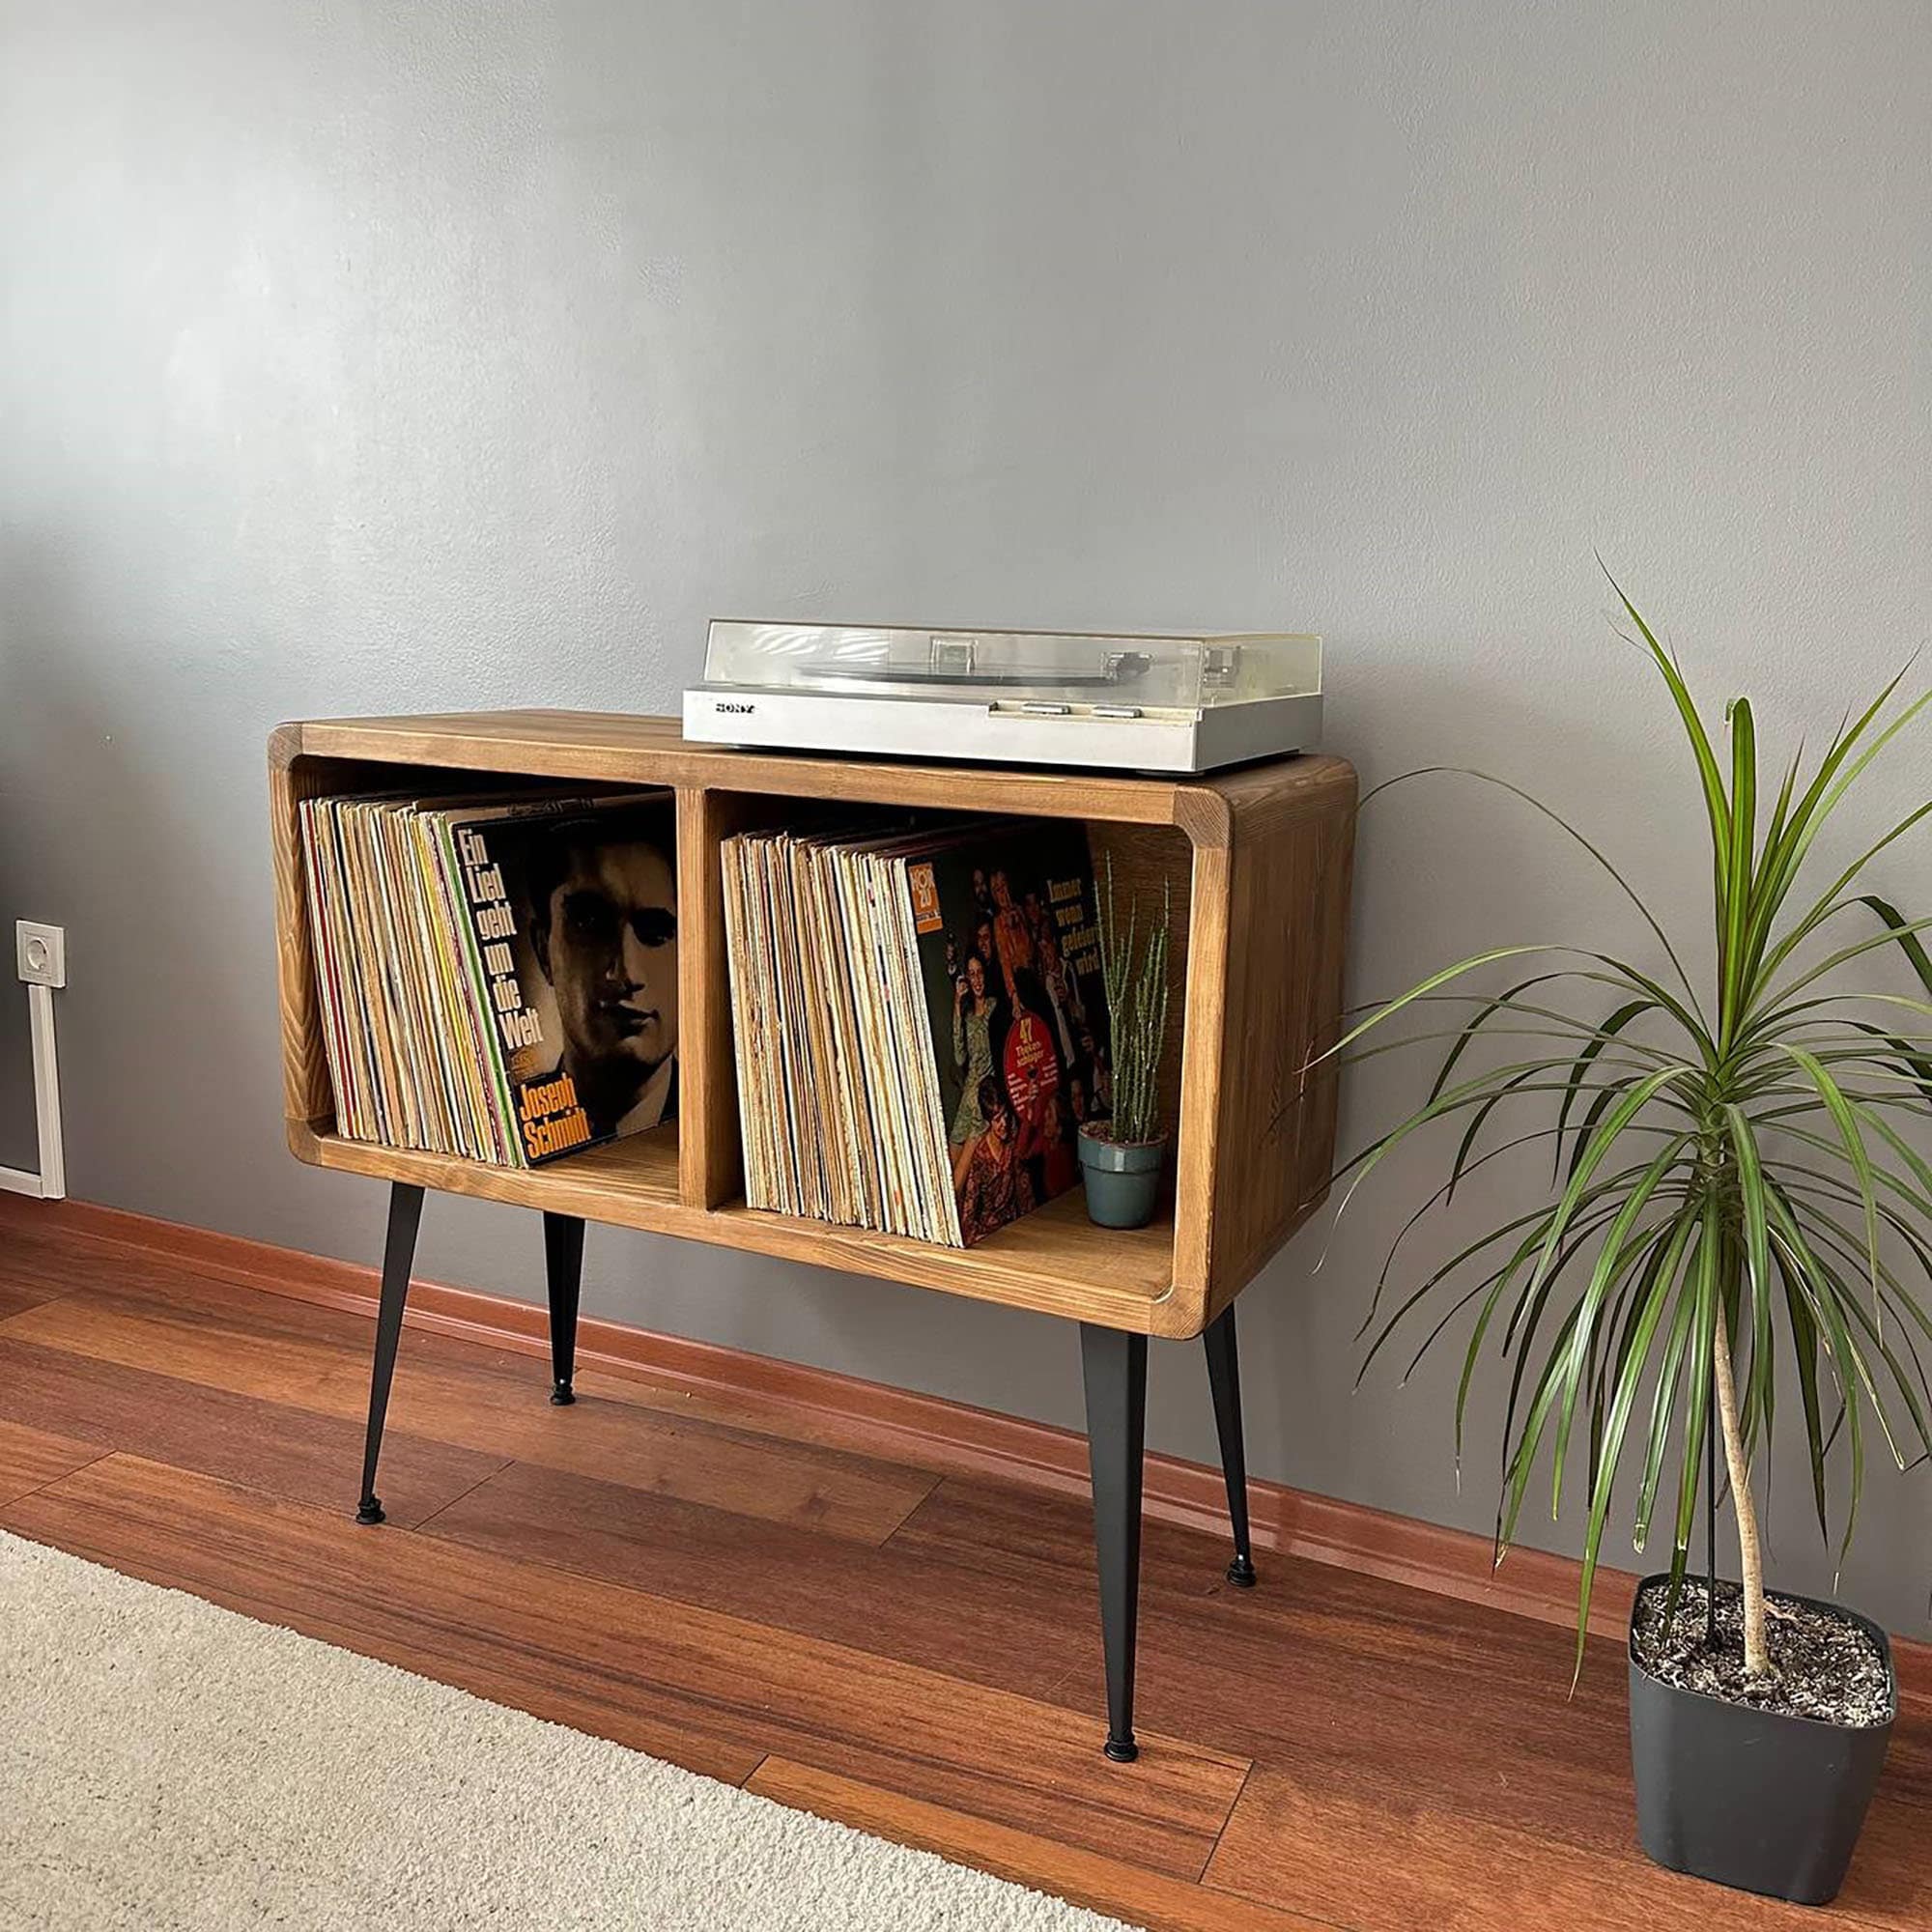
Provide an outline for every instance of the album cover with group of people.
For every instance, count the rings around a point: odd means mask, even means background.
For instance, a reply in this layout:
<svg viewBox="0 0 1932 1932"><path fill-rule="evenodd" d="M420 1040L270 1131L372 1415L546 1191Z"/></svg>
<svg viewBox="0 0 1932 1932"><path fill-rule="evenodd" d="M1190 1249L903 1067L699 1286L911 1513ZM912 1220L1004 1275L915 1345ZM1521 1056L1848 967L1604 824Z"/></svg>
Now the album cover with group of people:
<svg viewBox="0 0 1932 1932"><path fill-rule="evenodd" d="M1100 967L1092 864L1083 828L1054 821L1021 827L1009 821L985 838L948 847L909 866L909 881L935 1054L949 1161L963 1238L967 1243L1073 1185L1079 1177L1076 1136L1080 1125L1112 1111L1108 1027Z"/></svg>

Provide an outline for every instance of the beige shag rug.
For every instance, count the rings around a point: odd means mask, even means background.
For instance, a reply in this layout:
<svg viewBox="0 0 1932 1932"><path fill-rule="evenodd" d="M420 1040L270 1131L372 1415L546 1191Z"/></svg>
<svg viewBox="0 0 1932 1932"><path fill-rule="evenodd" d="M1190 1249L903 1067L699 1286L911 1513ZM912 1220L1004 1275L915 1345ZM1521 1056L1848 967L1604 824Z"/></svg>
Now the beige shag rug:
<svg viewBox="0 0 1932 1932"><path fill-rule="evenodd" d="M216 1932L271 1925L328 1932L471 1927L618 1927L675 1932L1118 1932L1119 1921L742 1792L694 1773L0 1532L0 1927L50 1932Z"/></svg>

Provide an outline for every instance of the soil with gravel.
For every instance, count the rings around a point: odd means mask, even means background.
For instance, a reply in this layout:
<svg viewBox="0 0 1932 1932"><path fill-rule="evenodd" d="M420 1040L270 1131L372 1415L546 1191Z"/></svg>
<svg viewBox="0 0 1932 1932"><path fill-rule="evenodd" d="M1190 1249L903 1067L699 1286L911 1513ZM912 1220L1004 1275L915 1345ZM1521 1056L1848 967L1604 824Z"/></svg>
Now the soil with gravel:
<svg viewBox="0 0 1932 1932"><path fill-rule="evenodd" d="M1768 1677L1749 1678L1745 1671L1742 1591L1738 1585L1719 1581L1717 1588L1718 1649L1707 1646L1706 1590L1702 1580L1685 1579L1675 1619L1666 1624L1667 1584L1654 1583L1637 1600L1632 1652L1642 1669L1666 1684L1774 1713L1821 1719L1856 1729L1888 1723L1896 1712L1892 1677L1882 1649L1866 1630L1844 1615L1776 1595L1767 1597L1767 1639L1771 1669Z"/></svg>

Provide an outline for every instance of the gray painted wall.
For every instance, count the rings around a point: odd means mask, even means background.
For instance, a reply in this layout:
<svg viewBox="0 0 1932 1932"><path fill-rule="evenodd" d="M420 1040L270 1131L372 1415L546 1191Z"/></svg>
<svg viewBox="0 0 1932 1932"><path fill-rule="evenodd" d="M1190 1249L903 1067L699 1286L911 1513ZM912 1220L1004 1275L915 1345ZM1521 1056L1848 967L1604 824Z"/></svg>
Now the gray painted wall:
<svg viewBox="0 0 1932 1932"><path fill-rule="evenodd" d="M515 703L672 709L714 611L1069 627L1312 625L1330 640L1331 742L1375 781L1420 762L1469 762L1506 774L1589 824L1693 936L1703 931L1692 788L1659 695L1607 630L1596 545L1676 636L1707 696L1750 688L1767 736L1820 735L1925 637L1928 568L1927 100L1932 17L1921 5L1149 4L512 0L465 6L0 0L0 911L65 922L73 964L63 1010L73 1191L128 1208L363 1261L378 1251L381 1190L298 1168L280 1148L262 747L282 717ZM1079 1415L1074 1338L1047 1321L769 1262L603 1232L591 1241L588 1309L1063 1422ZM1447 1460L1451 1360L1350 1396L1351 1342L1378 1241L1432 1172L1420 1157L1354 1213L1319 1276L1320 1228L1299 1238L1242 1302L1254 1463L1264 1475L1451 1522L1488 1525L1491 1427L1459 1496ZM1352 981L1364 998L1494 939L1634 935L1612 901L1537 824L1467 790L1395 798L1364 826ZM1879 1471L1846 1593L1905 1630L1925 1631L1932 1538L1925 1490ZM518 1295L538 1292L538 1233L528 1216L441 1201L427 1215L422 1272ZM1158 1446L1208 1460L1212 1438L1196 1350L1156 1350L1150 1431ZM22 1029L2 986L0 1159L30 1157ZM1829 1584L1790 1463L1779 1471L1775 1553L1785 1581ZM1349 1090L1350 1144L1418 1090L1386 1060ZM1923 741L1871 786L1873 810L1923 793ZM1887 862L1891 890L1926 899L1923 847Z"/></svg>

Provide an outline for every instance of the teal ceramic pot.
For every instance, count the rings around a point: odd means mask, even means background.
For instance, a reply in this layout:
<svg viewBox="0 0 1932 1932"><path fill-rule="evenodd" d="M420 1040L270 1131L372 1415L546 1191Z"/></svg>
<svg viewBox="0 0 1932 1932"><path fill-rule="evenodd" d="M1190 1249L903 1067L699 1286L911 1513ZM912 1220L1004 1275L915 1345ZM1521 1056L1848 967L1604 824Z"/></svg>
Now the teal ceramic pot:
<svg viewBox="0 0 1932 1932"><path fill-rule="evenodd" d="M1120 1144L1096 1134L1091 1125L1084 1125L1079 1132L1078 1147L1090 1217L1097 1226L1125 1229L1143 1227L1152 1220L1158 1203L1168 1137L1164 1136L1151 1142Z"/></svg>

